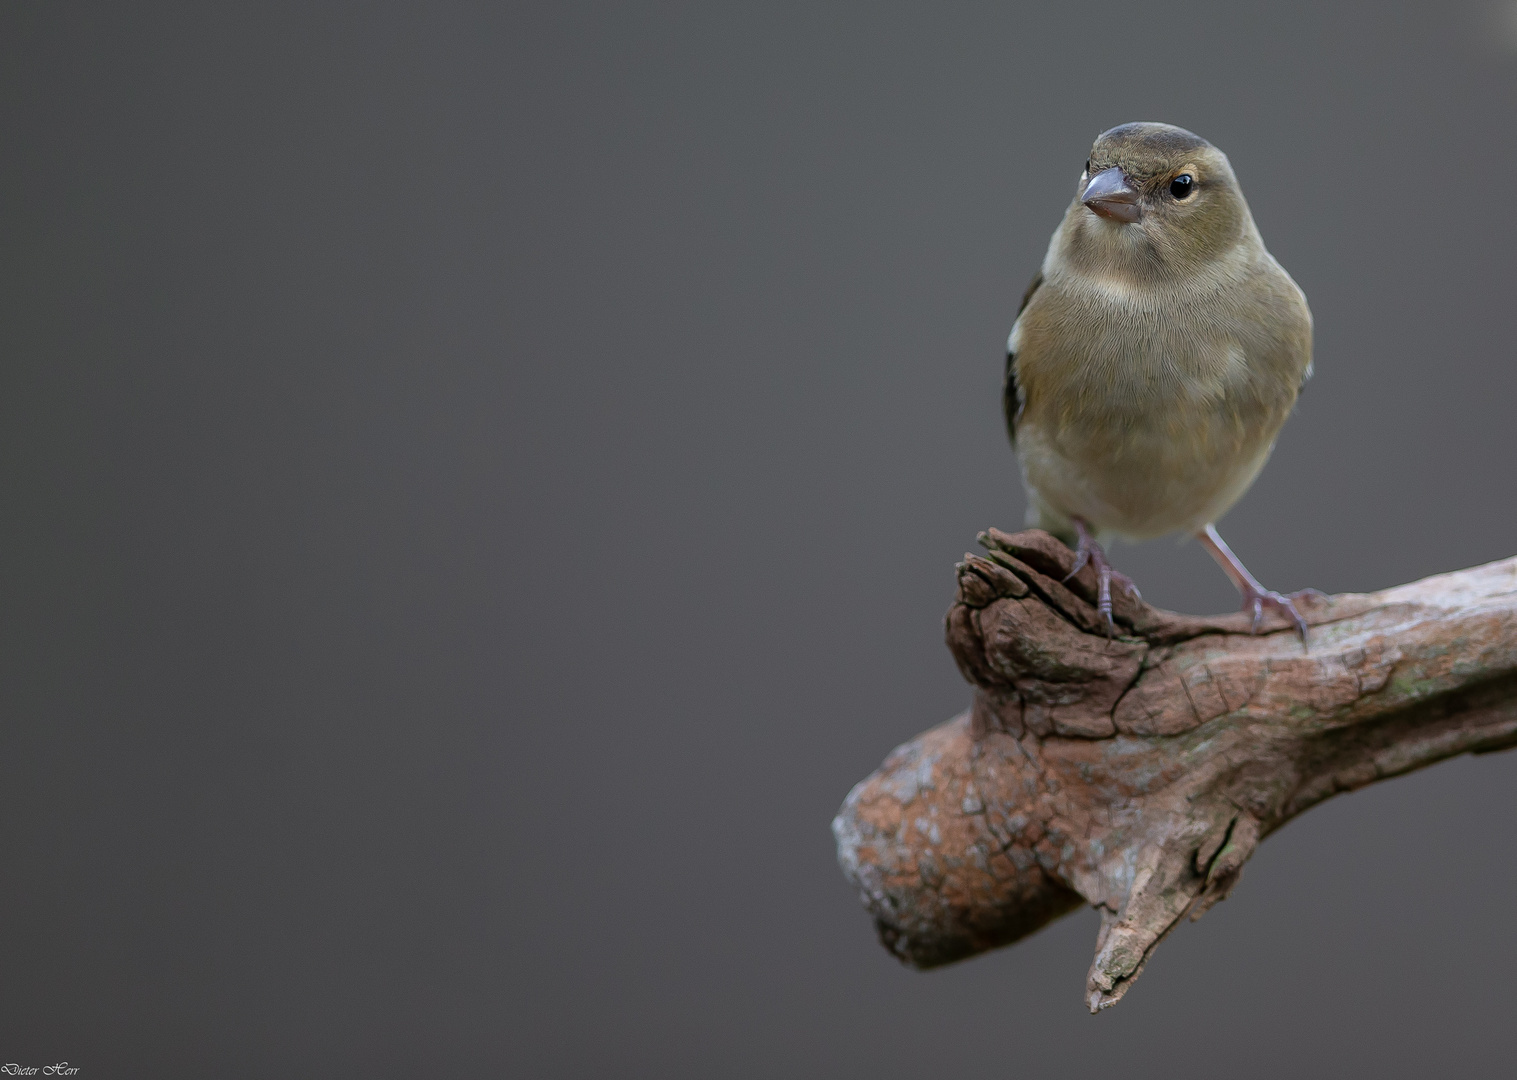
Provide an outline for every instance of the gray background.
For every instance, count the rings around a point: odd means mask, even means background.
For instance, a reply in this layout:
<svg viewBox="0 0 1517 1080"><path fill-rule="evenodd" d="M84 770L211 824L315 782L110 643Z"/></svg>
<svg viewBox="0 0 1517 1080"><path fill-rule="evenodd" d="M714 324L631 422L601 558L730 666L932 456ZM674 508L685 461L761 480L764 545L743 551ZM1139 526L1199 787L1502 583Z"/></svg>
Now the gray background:
<svg viewBox="0 0 1517 1080"><path fill-rule="evenodd" d="M846 792L894 746L968 702L940 635L955 561L986 525L1018 526L1024 507L998 412L1002 342L1097 131L1128 119L1164 119L1198 131L1230 153L1269 246L1308 293L1317 321L1317 372L1268 469L1223 531L1266 584L1362 591L1517 553L1511 474L1517 316L1517 13L1508 4L1211 6L1193 4L769 5L5 5L0 11L0 507L0 1063L73 1062L86 1077L477 1076L1407 1076L1511 1069L1514 755L1460 760L1329 803L1264 844L1232 900L1167 942L1126 1002L1096 1019L1080 1003L1096 922L1080 912L1012 949L925 975L886 955L834 864L828 822ZM1230 609L1234 593L1198 546L1163 542L1114 552L1155 602L1191 611Z"/></svg>

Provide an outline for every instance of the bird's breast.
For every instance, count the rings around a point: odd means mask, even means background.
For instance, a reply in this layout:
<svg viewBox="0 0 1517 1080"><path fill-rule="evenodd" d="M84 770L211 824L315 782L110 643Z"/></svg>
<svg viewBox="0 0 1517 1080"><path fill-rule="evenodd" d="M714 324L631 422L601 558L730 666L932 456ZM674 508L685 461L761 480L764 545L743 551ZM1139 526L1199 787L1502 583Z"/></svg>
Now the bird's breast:
<svg viewBox="0 0 1517 1080"><path fill-rule="evenodd" d="M1017 426L1017 445L1029 486L1061 513L1081 516L1101 528L1138 538L1198 527L1220 515L1256 475L1295 398L1301 366L1275 356L1283 347L1266 323L1241 318L1226 297L1164 298L1097 281L1078 289L1052 289L1024 313L1016 328L1017 378L1026 404Z"/></svg>

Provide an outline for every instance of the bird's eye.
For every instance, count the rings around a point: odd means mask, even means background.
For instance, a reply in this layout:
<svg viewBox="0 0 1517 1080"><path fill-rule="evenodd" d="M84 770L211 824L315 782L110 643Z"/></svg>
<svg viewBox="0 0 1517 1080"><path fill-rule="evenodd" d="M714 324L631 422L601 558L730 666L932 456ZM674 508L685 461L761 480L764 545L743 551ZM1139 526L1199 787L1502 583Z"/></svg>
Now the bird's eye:
<svg viewBox="0 0 1517 1080"><path fill-rule="evenodd" d="M1175 199L1182 200L1188 197L1193 192L1193 177L1189 174L1181 174L1170 183L1170 192Z"/></svg>

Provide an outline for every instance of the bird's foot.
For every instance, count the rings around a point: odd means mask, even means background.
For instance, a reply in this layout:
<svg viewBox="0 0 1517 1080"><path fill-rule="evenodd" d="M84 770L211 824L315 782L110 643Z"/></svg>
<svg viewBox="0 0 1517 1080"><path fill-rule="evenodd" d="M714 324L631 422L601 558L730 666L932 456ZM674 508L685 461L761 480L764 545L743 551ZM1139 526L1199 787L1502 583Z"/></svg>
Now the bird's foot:
<svg viewBox="0 0 1517 1080"><path fill-rule="evenodd" d="M1251 633L1257 634L1266 608L1271 608L1285 615L1293 624L1303 645L1307 645L1308 626L1293 601L1310 598L1320 598L1326 595L1315 589L1306 589L1286 596L1264 588L1252 575L1222 539L1212 524L1208 524L1196 535L1238 589L1242 598L1241 610L1252 612Z"/></svg>
<svg viewBox="0 0 1517 1080"><path fill-rule="evenodd" d="M1258 634L1266 607L1278 611L1292 621L1303 646L1307 641L1308 625L1295 605L1294 600L1323 595L1319 590L1309 589L1287 595L1261 588L1245 587L1242 591L1241 611L1252 611L1250 633Z"/></svg>
<svg viewBox="0 0 1517 1080"><path fill-rule="evenodd" d="M1088 562L1095 567L1098 579L1097 608L1106 625L1108 636L1117 636L1114 622L1111 586L1114 581L1135 599L1142 597L1131 578L1112 567L1099 543L1093 537L1084 522L1077 518L1073 520L1077 533L1076 557L1073 567L1063 580L1067 582L1082 570Z"/></svg>

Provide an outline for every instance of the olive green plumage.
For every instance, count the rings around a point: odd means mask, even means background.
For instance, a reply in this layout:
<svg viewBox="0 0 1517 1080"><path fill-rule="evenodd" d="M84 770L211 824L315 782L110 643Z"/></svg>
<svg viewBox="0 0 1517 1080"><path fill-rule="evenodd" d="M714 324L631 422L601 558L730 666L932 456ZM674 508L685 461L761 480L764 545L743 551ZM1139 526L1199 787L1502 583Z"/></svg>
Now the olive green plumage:
<svg viewBox="0 0 1517 1080"><path fill-rule="evenodd" d="M1076 193L1024 302L1009 339L1004 405L1030 499L1029 523L1071 538L1076 516L1101 535L1139 539L1199 530L1225 513L1255 479L1311 368L1311 316L1302 292L1265 248L1225 154L1198 137L1169 125L1147 123L1118 126L1098 137Z"/></svg>

